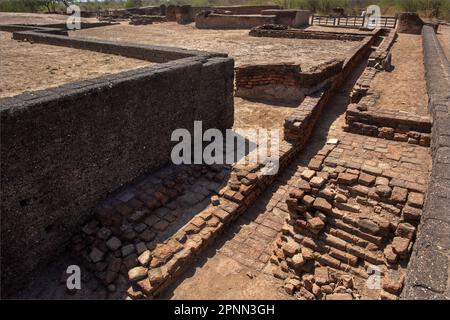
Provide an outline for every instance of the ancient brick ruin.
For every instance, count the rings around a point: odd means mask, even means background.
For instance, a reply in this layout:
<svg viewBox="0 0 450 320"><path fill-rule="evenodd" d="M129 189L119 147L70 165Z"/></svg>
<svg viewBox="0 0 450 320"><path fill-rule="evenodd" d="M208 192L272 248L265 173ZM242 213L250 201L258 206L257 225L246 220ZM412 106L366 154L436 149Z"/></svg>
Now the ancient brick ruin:
<svg viewBox="0 0 450 320"><path fill-rule="evenodd" d="M269 276L271 290L283 298L338 300L356 299L449 298L448 273L449 198L449 64L435 34L437 27L425 24L416 16L404 13L398 16L397 28L308 27L314 20L307 10L283 10L277 6L192 7L173 5L101 12L100 23L86 23L74 34L58 24L41 25L19 24L0 25L0 31L7 32L13 40L143 60L152 65L0 98L1 130L2 294L14 296L67 250L77 257L88 279L89 298L130 299L155 299L184 287L183 278L212 247L217 249L211 260L230 259L245 269L247 281ZM202 121L203 129L236 129L243 102L259 101L266 106L291 108L280 124L279 169L276 175L264 175L265 162L248 163L249 155L230 164L171 164L172 132L179 127L194 132L194 121ZM284 61L284 57L262 62L242 63L230 54L206 50L178 48L160 45L87 36L82 32L104 28L141 28L148 31L160 24L191 32L234 32L245 41L260 41L269 46L284 41L320 41L325 45L336 42L348 45L340 54L319 60L313 53L313 61ZM425 94L414 108L384 99L388 88L405 82L401 76L406 67L395 56L408 41L420 49L413 52L424 72L413 70ZM381 287L371 288L366 283L375 274L381 278ZM407 100L407 90L399 86L398 95ZM203 283L197 274L191 281Z"/></svg>

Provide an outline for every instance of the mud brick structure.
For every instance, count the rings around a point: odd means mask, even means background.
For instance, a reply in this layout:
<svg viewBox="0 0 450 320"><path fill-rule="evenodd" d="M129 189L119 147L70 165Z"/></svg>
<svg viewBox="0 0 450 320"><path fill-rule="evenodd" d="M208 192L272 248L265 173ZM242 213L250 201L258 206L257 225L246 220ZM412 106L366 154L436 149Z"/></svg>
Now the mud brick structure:
<svg viewBox="0 0 450 320"><path fill-rule="evenodd" d="M232 14L237 15L251 15L260 14L264 10L280 10L281 8L280 6L276 5L237 5L233 6L218 6L213 8L226 11L228 11Z"/></svg>
<svg viewBox="0 0 450 320"><path fill-rule="evenodd" d="M12 32L19 31L29 31L31 30L38 31L41 33L57 34L62 35L67 35L67 26L64 22L64 24L44 24L40 25L28 24L16 24L0 25L0 31ZM113 25L113 23L105 22L81 22L80 27L84 29Z"/></svg>
<svg viewBox="0 0 450 320"><path fill-rule="evenodd" d="M165 16L150 15L134 15L130 17L130 21L129 24L132 25L144 25L151 24L154 22L160 23L163 22L167 22L167 20Z"/></svg>
<svg viewBox="0 0 450 320"><path fill-rule="evenodd" d="M398 35L394 29L325 32L293 29L298 11L260 6L237 6L214 8L168 5L164 19L184 24L194 21L209 28L209 17L234 29L248 17L274 19L269 23L253 27L249 35L259 37L353 41L355 45L341 56L305 69L301 63L275 62L244 65L234 68L234 61L225 54L173 48L68 37L67 31L50 26L38 27L22 25L0 26L0 30L14 31L13 39L126 56L159 64L138 69L0 99L1 125L2 243L9 243L2 247L2 295L26 283L28 276L65 248L76 254L96 298L164 299L165 291L178 281L172 297L179 298L177 290L207 287L208 298L212 279L221 273L209 264L232 266L234 275L251 287L263 278L262 291L276 291L276 298L343 300L352 299L449 298L448 270L450 222L448 218L450 170L449 66L431 26L423 25L422 36ZM277 105L283 110L284 123L272 124L284 134L277 147L279 170L273 175L266 175L269 158L252 163L252 151L232 164L175 165L170 163L171 134L176 127L192 130L194 120L202 120L203 130L211 128L227 129L233 127L235 102L238 126L242 123L241 112L254 114L251 108ZM411 57L423 56L416 50L423 47L426 77L413 86L403 86L403 60L391 66L391 55L405 48L413 48ZM198 264L212 244L221 246L194 276L179 282L184 272ZM426 99L400 107L392 101L404 103L411 87L417 88L416 98L428 94L429 115L421 106ZM381 277L381 288L374 292L366 285L372 269ZM132 18L144 22L157 12L137 10ZM399 88L401 98L381 100L381 94ZM421 66L406 75L423 73ZM247 291L239 284L229 290ZM175 26L178 31L192 26Z"/></svg>
<svg viewBox="0 0 450 320"><path fill-rule="evenodd" d="M176 10L177 6L173 5L168 5L166 8L166 17L168 21L176 21Z"/></svg>
<svg viewBox="0 0 450 320"><path fill-rule="evenodd" d="M193 21L191 11L192 11L192 7L189 5L182 5L178 7L175 14L177 23L182 24L188 24L192 22Z"/></svg>
<svg viewBox="0 0 450 320"><path fill-rule="evenodd" d="M127 8L126 11L133 15L148 15L152 16L153 15L164 16L165 14L165 10L166 6L164 4L160 6L136 7L137 8Z"/></svg>
<svg viewBox="0 0 450 320"><path fill-rule="evenodd" d="M138 58L162 64L89 80L76 82L45 90L31 92L8 98L0 99L1 113L1 177L2 199L1 204L2 224L1 241L9 246L2 246L2 289L12 289L25 283L33 270L63 249L69 235L90 216L91 209L111 192L145 172L156 169L169 161L172 145L171 134L174 129L181 128L192 130L194 120L203 120L203 128L230 128L233 123L233 74L234 61L225 55L179 49L79 39L30 31L14 33L14 38L36 42L87 49ZM211 113L212 108L218 112Z"/></svg>
<svg viewBox="0 0 450 320"><path fill-rule="evenodd" d="M168 21L176 21L181 24L187 24L192 22L196 20L197 15L204 11L215 11L218 13L233 15L260 15L262 10L271 9L280 9L280 7L275 5L249 6L228 6L206 7L202 7L186 5L168 5L165 9L165 13ZM206 28L206 23L202 15L199 25L203 26L203 28ZM231 23L234 20L230 20Z"/></svg>
<svg viewBox="0 0 450 320"><path fill-rule="evenodd" d="M339 144L333 143L327 145L312 158L307 168L292 183L286 203L291 217L283 228L283 234L276 243L271 261L274 265L273 271L275 276L284 279L292 277L286 284L286 290L293 295L302 281L306 291L299 293L307 299L309 294L317 298L334 299L336 293L344 295L340 299L358 298L358 290L349 275L355 275L362 278L368 278L367 265L375 266L384 276L382 282L383 290L380 294L382 299L396 299L401 292L406 273L401 267L410 255L418 222L422 213L424 189L413 184L400 186L395 179L389 179L383 171L366 166L356 168L340 158ZM340 281L343 286L339 291L336 287ZM371 211L373 207L378 214L367 214ZM336 283L335 287L329 287L331 282Z"/></svg>
<svg viewBox="0 0 450 320"><path fill-rule="evenodd" d="M276 24L276 15L244 15L224 14L220 14L208 11L201 11L195 18L195 24L196 28L203 29L250 29L257 26L265 24Z"/></svg>
<svg viewBox="0 0 450 320"><path fill-rule="evenodd" d="M397 36L396 30L388 30L382 38L381 42L377 49L371 54L366 68L354 87L351 98L353 103L349 105L346 114L347 131L392 140L401 141L426 146L430 146L431 121L430 117L422 115L400 113L392 111L380 109L377 103L378 97L376 92L370 92L370 83L380 70L390 70L390 51Z"/></svg>
<svg viewBox="0 0 450 320"><path fill-rule="evenodd" d="M309 10L282 10L271 9L267 10L262 10L261 13L263 15L276 15L276 23L281 25L285 25L293 27L300 27L309 25L309 20L311 13Z"/></svg>
<svg viewBox="0 0 450 320"><path fill-rule="evenodd" d="M332 77L337 75L341 71L344 60L333 59L311 68L307 70L302 70L300 65L292 63L287 63L243 66L235 68L236 74L236 88L235 95L240 97L258 99L268 99L273 101L290 102L301 102L305 96L316 91L330 82Z"/></svg>
<svg viewBox="0 0 450 320"><path fill-rule="evenodd" d="M348 125L348 130L352 132L393 140L406 142L426 146L430 146L431 121L428 116L419 116L411 114L406 115L383 110L376 107L376 98L373 96L366 96L357 104L350 105L346 113L346 121Z"/></svg>
<svg viewBox="0 0 450 320"><path fill-rule="evenodd" d="M285 38L306 39L334 40L353 41L360 41L364 39L364 37L373 34L372 32L367 32L367 34L345 33L332 32L316 31L312 31L293 29L278 25L263 25L252 28L249 34L250 36L261 37Z"/></svg>
<svg viewBox="0 0 450 320"><path fill-rule="evenodd" d="M397 32L401 33L420 34L421 34L422 28L424 24L424 23L420 17L415 13L407 12L398 13Z"/></svg>
<svg viewBox="0 0 450 320"><path fill-rule="evenodd" d="M158 6L140 7L123 9L105 10L101 10L97 12L97 17L101 20L122 20L130 18L133 16L139 16L137 15L146 16L166 16L166 6L164 5Z"/></svg>
<svg viewBox="0 0 450 320"><path fill-rule="evenodd" d="M450 66L431 26L424 26L422 32L425 69L429 102L428 107L433 118L431 144L433 160L433 165L421 221L418 232L417 238L408 267L405 288L401 296L407 299L450 299L449 275L450 221L448 210L450 203L450 117L449 105Z"/></svg>
<svg viewBox="0 0 450 320"><path fill-rule="evenodd" d="M361 45L354 49L350 56L344 62L340 71L330 84L316 93L306 97L300 105L296 109L293 114L285 119L284 126L284 138L288 141L295 142L301 144L305 144L311 134L312 130L320 115L325 104L329 101L330 97L334 94L336 89L341 86L344 81L356 66L363 59L367 56L370 51L371 46L376 40L378 36L371 36L362 41ZM377 30L377 35L381 33L381 30Z"/></svg>
<svg viewBox="0 0 450 320"><path fill-rule="evenodd" d="M391 66L391 58L390 51L397 37L397 31L390 29L385 29L384 32L388 33L380 37L381 42L377 48L370 55L367 66L362 74L359 78L353 89L351 96L351 103L358 103L362 97L366 96L368 92L370 87L370 83L379 70L390 70Z"/></svg>
<svg viewBox="0 0 450 320"><path fill-rule="evenodd" d="M159 185L157 180L151 183L143 183L138 186L147 186L149 196L142 198L139 191L121 195L120 205L115 203L115 199L96 209L96 218L85 225L81 234L74 238L75 247L85 258L92 270L97 270L97 274L105 285L121 286L131 284L126 291L129 298L136 299L157 297L185 271L206 248L214 242L215 238L227 229L229 225L247 211L266 188L275 181L277 175L263 175L264 160L257 164L245 163L248 156L229 168L213 167L200 167L194 170L202 171L208 179L201 184L205 186L210 184L209 179L221 182L224 176L228 177L226 182L209 201L204 200L206 192L182 195L183 200L178 200L178 193L169 194L169 189ZM332 70L338 69L338 76L319 98L310 104L309 112L313 114L304 124L307 124L293 141L282 140L279 149L279 173L291 162L293 158L305 145L319 117L326 100L322 95L328 99L368 53L376 37L365 38L344 62L332 63ZM194 206L195 215L163 239L154 241L158 233L170 228L170 214L178 211L185 200L201 206ZM142 212L134 216L134 209L140 202ZM312 100L308 96L298 108L305 108L306 102ZM111 231L106 238L100 231L106 228ZM178 175L171 174L170 181L178 181ZM134 224L143 225L135 231L130 230ZM158 212L162 206L166 207L155 217L155 208ZM164 179L166 187L175 184ZM119 218L117 211L119 207L121 213ZM137 232L146 233L141 237ZM123 277L129 278L127 282Z"/></svg>

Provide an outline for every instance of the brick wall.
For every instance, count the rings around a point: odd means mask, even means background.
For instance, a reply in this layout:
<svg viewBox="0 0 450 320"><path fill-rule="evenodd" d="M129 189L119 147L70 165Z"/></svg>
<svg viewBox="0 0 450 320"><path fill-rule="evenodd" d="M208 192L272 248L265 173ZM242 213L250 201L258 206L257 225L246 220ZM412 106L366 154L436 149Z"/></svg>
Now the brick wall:
<svg viewBox="0 0 450 320"><path fill-rule="evenodd" d="M236 68L236 90L235 95L240 97L249 98L268 99L276 101L295 102L301 102L306 95L318 90L321 86L325 85L328 79L341 72L344 60L333 59L307 70L302 70L300 65L292 63L266 64L260 65L249 65Z"/></svg>
<svg viewBox="0 0 450 320"><path fill-rule="evenodd" d="M158 65L68 84L46 90L31 92L0 100L1 120L1 196L2 290L4 294L27 281L34 269L48 262L50 258L62 250L71 233L90 216L91 208L115 189L141 175L170 161L171 142L170 137L173 130L177 128L192 129L194 120L203 120L203 128L230 128L233 123L233 71L234 63L231 58L200 55L185 58Z"/></svg>

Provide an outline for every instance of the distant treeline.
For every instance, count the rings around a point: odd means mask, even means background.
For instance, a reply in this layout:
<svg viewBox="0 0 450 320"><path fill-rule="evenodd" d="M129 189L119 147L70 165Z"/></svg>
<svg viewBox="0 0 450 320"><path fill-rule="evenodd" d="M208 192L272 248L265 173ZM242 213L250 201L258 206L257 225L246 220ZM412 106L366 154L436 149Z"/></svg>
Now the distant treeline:
<svg viewBox="0 0 450 320"><path fill-rule="evenodd" d="M40 0L0 0L0 11L9 12L47 12L64 11L65 3L74 3L86 10L97 10L103 8L121 8L166 4L190 4L196 6L238 5L275 4L285 8L295 8L308 9L316 13L325 14L329 13L332 8L339 7L345 8L347 13L352 15L359 14L361 10L369 5L374 4L379 5L383 14L393 14L400 11L418 12L422 17L448 19L450 14L450 0L167 0L90 0L86 1Z"/></svg>

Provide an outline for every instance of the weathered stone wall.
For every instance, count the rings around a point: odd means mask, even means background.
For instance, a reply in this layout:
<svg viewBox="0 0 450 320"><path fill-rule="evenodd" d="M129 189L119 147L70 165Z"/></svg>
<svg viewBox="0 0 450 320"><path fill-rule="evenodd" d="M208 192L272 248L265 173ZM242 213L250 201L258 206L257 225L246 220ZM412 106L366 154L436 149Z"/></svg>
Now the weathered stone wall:
<svg viewBox="0 0 450 320"><path fill-rule="evenodd" d="M417 238L409 264L405 286L402 297L406 299L450 299L449 265L450 257L450 216L449 212L450 202L450 96L449 88L450 84L450 66L438 41L431 26L424 26L422 31L424 55L424 61L426 72L427 87L429 98L429 110L433 117L432 138L431 144L432 150L433 166L421 221L418 232Z"/></svg>
<svg viewBox="0 0 450 320"><path fill-rule="evenodd" d="M429 116L421 116L413 114L401 114L397 112L386 111L376 107L376 102L377 98L372 95L361 98L358 104L350 104L346 112L346 122L348 126L346 130L350 132L397 141L401 141L424 146L429 146L430 142L431 122Z"/></svg>
<svg viewBox="0 0 450 320"><path fill-rule="evenodd" d="M250 29L256 26L267 24L274 24L276 20L276 15L234 15L211 13L207 11L203 11L196 15L195 22L195 27L202 29Z"/></svg>
<svg viewBox="0 0 450 320"><path fill-rule="evenodd" d="M177 6L173 5L168 5L166 8L166 17L168 21L176 21L176 10Z"/></svg>
<svg viewBox="0 0 450 320"><path fill-rule="evenodd" d="M275 101L296 102L300 102L308 94L318 90L326 81L340 72L344 61L333 59L307 70L302 70L300 65L292 63L266 64L260 65L247 65L236 68L236 90L235 95L240 97L249 98L267 99Z"/></svg>
<svg viewBox="0 0 450 320"><path fill-rule="evenodd" d="M48 262L50 258L60 252L73 231L90 216L90 210L102 199L117 188L141 175L170 161L172 143L170 139L172 131L177 128L186 128L192 130L194 120L203 120L203 128L230 128L233 123L233 90L234 64L232 58L197 55L155 66L133 70L85 81L80 81L45 90L28 93L0 100L1 120L1 244L2 293L6 294L26 282L36 268ZM109 42L107 51L113 46ZM129 51L138 50L130 46ZM165 53L170 56L170 49Z"/></svg>
<svg viewBox="0 0 450 320"><path fill-rule="evenodd" d="M177 23L182 24L188 24L192 22L193 22L193 20L192 7L189 5L180 5L182 6L178 6L175 13Z"/></svg>
<svg viewBox="0 0 450 320"><path fill-rule="evenodd" d="M402 33L417 34L421 33L423 25L424 24L420 17L415 13L408 12L398 13L397 32Z"/></svg>
<svg viewBox="0 0 450 320"><path fill-rule="evenodd" d="M276 22L277 24L290 26L293 27L298 27L305 26L309 24L309 19L311 12L308 10L287 10L269 9L267 10L262 10L261 13L263 15L274 15L277 17Z"/></svg>
<svg viewBox="0 0 450 320"><path fill-rule="evenodd" d="M348 77L355 68L368 54L372 45L376 41L380 31L377 31L377 33L370 37L366 37L359 46L355 48L344 62L342 68L334 78L330 85L314 94L306 97L290 116L285 119L284 126L284 139L292 143L303 145L308 139L312 131L322 112L324 105L326 105L330 98Z"/></svg>

